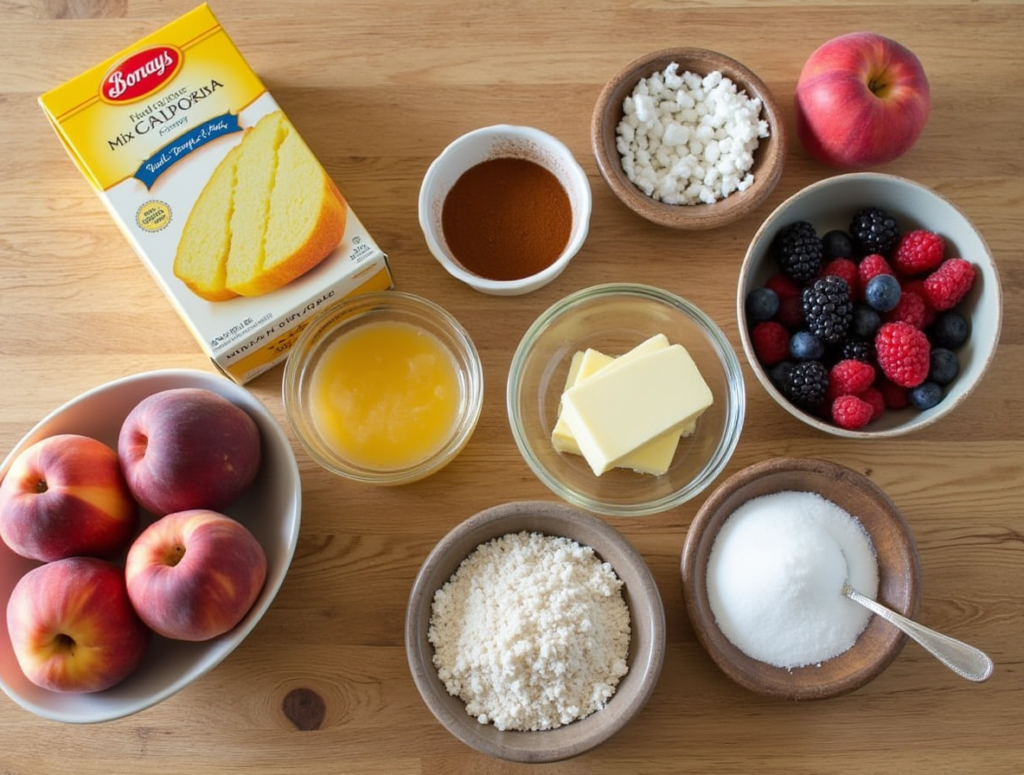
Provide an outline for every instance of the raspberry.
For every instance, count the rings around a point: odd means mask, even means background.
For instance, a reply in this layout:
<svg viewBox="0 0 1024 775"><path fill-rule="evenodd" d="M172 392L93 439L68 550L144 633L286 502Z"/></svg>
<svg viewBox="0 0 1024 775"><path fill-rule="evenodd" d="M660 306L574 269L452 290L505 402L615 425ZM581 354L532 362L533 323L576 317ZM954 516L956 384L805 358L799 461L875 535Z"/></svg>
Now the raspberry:
<svg viewBox="0 0 1024 775"><path fill-rule="evenodd" d="M862 259L858 266L859 284L861 289L865 288L871 279L881 274L894 275L894 271L884 257L878 254L870 254Z"/></svg>
<svg viewBox="0 0 1024 775"><path fill-rule="evenodd" d="M904 275L913 275L932 270L939 266L943 260L945 245L943 238L934 232L918 229L905 234L900 238L893 255L893 267Z"/></svg>
<svg viewBox="0 0 1024 775"><path fill-rule="evenodd" d="M874 367L862 361L849 359L840 361L833 366L829 373L829 396L834 397L845 395L857 395L868 389L874 383L876 374Z"/></svg>
<svg viewBox="0 0 1024 775"><path fill-rule="evenodd" d="M858 396L872 407L872 414L871 421L877 420L884 414L886 407L886 401L881 391L877 387L871 386Z"/></svg>
<svg viewBox="0 0 1024 775"><path fill-rule="evenodd" d="M902 289L903 293L912 293L917 295L924 303L923 323L919 327L923 329L931 325L934 321L937 314L936 310L928 303L926 294L924 290L924 278L916 278L904 280L902 284Z"/></svg>
<svg viewBox="0 0 1024 775"><path fill-rule="evenodd" d="M752 341L755 353L760 363L766 366L771 366L787 358L789 353L789 333L783 325L774 321L766 321L755 324L751 332Z"/></svg>
<svg viewBox="0 0 1024 775"><path fill-rule="evenodd" d="M895 322L899 321L907 323L918 329L923 329L928 321L928 308L923 298L915 292L904 290L894 308L885 315L886 322Z"/></svg>
<svg viewBox="0 0 1024 775"><path fill-rule="evenodd" d="M797 296L782 299L776 319L790 330L795 331L801 328L804 323L804 316L801 297Z"/></svg>
<svg viewBox="0 0 1024 775"><path fill-rule="evenodd" d="M798 283L781 273L773 274L765 283L765 287L775 291L781 301L782 300L801 296L801 287Z"/></svg>
<svg viewBox="0 0 1024 775"><path fill-rule="evenodd" d="M968 262L960 258L952 258L946 260L931 274L924 281L923 285L927 301L936 310L943 311L951 309L959 303L972 287L976 273L974 267Z"/></svg>
<svg viewBox="0 0 1024 775"><path fill-rule="evenodd" d="M879 365L886 377L898 385L909 388L915 387L926 380L930 366L930 346L927 336L920 330L904 322L884 323L876 335L875 346Z"/></svg>
<svg viewBox="0 0 1024 775"><path fill-rule="evenodd" d="M822 277L831 275L840 277L846 281L850 289L851 298L857 299L860 291L859 274L858 265L848 258L840 258L829 261L821 270L819 274Z"/></svg>
<svg viewBox="0 0 1024 775"><path fill-rule="evenodd" d="M874 410L871 404L861 398L851 395L842 395L833 401L831 411L833 421L840 427L849 430L857 430L868 424L873 418Z"/></svg>
<svg viewBox="0 0 1024 775"><path fill-rule="evenodd" d="M882 397L887 408L896 410L906 408L909 404L909 389L895 384L889 380L884 378L878 380L875 385Z"/></svg>

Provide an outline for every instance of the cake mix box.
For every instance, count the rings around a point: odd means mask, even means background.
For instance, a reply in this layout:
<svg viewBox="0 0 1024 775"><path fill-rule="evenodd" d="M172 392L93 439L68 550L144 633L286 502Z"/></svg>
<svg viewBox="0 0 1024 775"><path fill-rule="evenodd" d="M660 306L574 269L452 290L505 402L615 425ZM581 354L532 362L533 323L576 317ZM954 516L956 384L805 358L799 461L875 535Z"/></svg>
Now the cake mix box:
<svg viewBox="0 0 1024 775"><path fill-rule="evenodd" d="M238 383L244 383L283 360L302 328L322 306L357 293L394 287L388 261L316 158L205 4L63 85L41 96L39 101L72 159L95 189L126 236L215 364Z"/></svg>

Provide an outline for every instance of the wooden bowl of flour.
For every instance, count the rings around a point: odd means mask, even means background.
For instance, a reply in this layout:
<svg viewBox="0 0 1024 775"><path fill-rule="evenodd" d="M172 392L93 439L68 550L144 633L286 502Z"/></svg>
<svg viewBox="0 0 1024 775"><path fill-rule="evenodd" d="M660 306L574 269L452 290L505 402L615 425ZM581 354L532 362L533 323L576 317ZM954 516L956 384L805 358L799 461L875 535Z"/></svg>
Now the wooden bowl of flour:
<svg viewBox="0 0 1024 775"><path fill-rule="evenodd" d="M701 506L687 534L680 564L684 599L695 634L716 665L733 681L757 693L781 699L805 700L831 698L859 689L880 675L895 659L906 642L906 636L890 624L874 615L849 649L820 663L786 669L752 658L730 641L719 626L708 596L708 563L719 531L736 510L754 498L783 492L815 493L832 502L860 522L871 541L878 567L878 601L911 619L917 612L920 600L920 566L916 544L906 521L892 500L868 478L852 469L826 460L799 458L775 458L747 467L723 482Z"/></svg>
<svg viewBox="0 0 1024 775"><path fill-rule="evenodd" d="M705 230L719 228L748 216L760 207L775 188L782 174L787 145L785 120L781 107L765 83L749 68L727 55L702 48L680 47L654 51L625 64L606 84L599 95L591 118L591 143L600 174L617 198L632 211L655 224L683 230ZM677 64L679 73L689 72L703 77L718 71L751 99L761 100L760 119L768 123L769 135L759 140L749 172L753 175L753 183L743 190L737 190L712 203L670 204L646 193L629 178L618 146L617 128L624 117L624 102L640 82L665 71L671 63ZM676 116L676 124L686 125L688 130L698 124ZM702 156L698 160L704 168L716 165ZM665 126L672 119L659 115L658 120Z"/></svg>
<svg viewBox="0 0 1024 775"><path fill-rule="evenodd" d="M425 703L440 723L463 743L490 756L518 762L549 762L567 759L592 749L622 730L641 711L655 688L663 663L665 647L665 619L662 601L655 581L643 558L619 532L596 517L563 504L524 500L492 507L469 518L443 537L427 557L416 578L408 604L405 626L406 651L413 678ZM566 538L584 547L592 547L597 558L609 564L622 583L622 597L629 611L631 633L626 661L628 669L605 706L581 719L554 728L537 731L503 731L468 714L465 701L448 693L433 662L435 650L428 638L435 593L447 583L465 559L481 545L500 537L524 532Z"/></svg>

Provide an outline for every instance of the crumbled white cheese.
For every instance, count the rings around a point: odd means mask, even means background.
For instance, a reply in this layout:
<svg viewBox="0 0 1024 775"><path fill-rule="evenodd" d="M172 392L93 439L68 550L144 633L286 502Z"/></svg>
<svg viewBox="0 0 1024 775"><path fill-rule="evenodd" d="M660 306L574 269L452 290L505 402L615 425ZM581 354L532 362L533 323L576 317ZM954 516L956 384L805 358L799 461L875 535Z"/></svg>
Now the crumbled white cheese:
<svg viewBox="0 0 1024 775"><path fill-rule="evenodd" d="M751 98L718 70L702 76L686 71L678 74L678 63L670 63L665 70L640 81L623 103L624 115L616 130L616 143L626 175L645 194L668 204L713 203L753 184L753 155L761 139L769 136L768 122L759 118L762 106L759 98Z"/></svg>
<svg viewBox="0 0 1024 775"><path fill-rule="evenodd" d="M448 582L434 594L428 639L434 648L433 662L449 693L464 700L468 714L501 730L551 730L585 717L605 706L628 669L627 656L630 637L630 614L621 593L622 583L609 564L595 556L593 549L564 538L524 532L502 536L479 546L464 560Z"/></svg>

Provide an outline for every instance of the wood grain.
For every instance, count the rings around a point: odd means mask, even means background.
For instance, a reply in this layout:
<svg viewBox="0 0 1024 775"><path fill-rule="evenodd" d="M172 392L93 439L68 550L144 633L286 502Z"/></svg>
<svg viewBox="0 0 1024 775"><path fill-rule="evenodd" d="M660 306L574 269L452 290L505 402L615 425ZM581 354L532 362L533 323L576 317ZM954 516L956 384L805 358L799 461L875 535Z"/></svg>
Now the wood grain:
<svg viewBox="0 0 1024 775"><path fill-rule="evenodd" d="M657 692L638 720L594 753L540 770L561 773L1020 773L1024 767L1024 510L1024 225L1024 156L1020 151L1020 74L1024 69L1024 1L914 0L907 2L756 0L594 0L584 3L431 0L280 3L220 0L213 9L392 260L398 288L438 301L462 322L481 349L486 383L482 418L472 442L451 466L420 484L380 490L341 482L318 470L293 439L304 482L303 526L295 561L275 604L245 643L215 670L162 704L124 720L81 728L44 721L0 697L0 773L377 773L443 775L527 772L527 767L484 758L448 735L419 699L406 662L401 628L411 583L426 553L451 527L476 511L512 499L552 499L515 450L505 413L504 384L513 347L537 314L570 291L608 280L647 282L687 296L716 320L740 352L733 302L738 265L758 225L786 196L833 172L810 161L792 137L781 182L757 211L725 230L683 234L646 223L615 200L598 174L589 143L590 114L604 82L628 60L667 46L705 46L734 57L754 70L778 97L792 129L792 93L802 62L820 43L840 33L867 27L899 40L920 55L931 81L934 109L918 145L883 170L918 180L953 200L980 228L997 261L1005 296L1002 335L995 362L976 392L943 423L905 439L865 443L826 437L798 423L773 403L746 368L748 417L740 444L723 476L775 455L824 457L865 473L895 500L914 530L923 563L921 621L982 648L996 660L996 675L984 685L967 684L910 643L883 676L856 693L817 704L763 700L729 681L702 650L686 617L679 582L679 552L701 498L654 518L608 520L631 540L652 568L667 608L668 650ZM78 393L123 375L167 366L213 370L57 141L36 103L37 96L192 8L191 0L6 2L0 8L0 450L4 455L40 417ZM464 131L498 121L538 126L565 141L589 174L595 211L587 244L562 277L537 293L514 299L482 296L456 283L430 257L417 226L416 201L422 174L442 147ZM248 385L284 423L279 367Z"/></svg>

